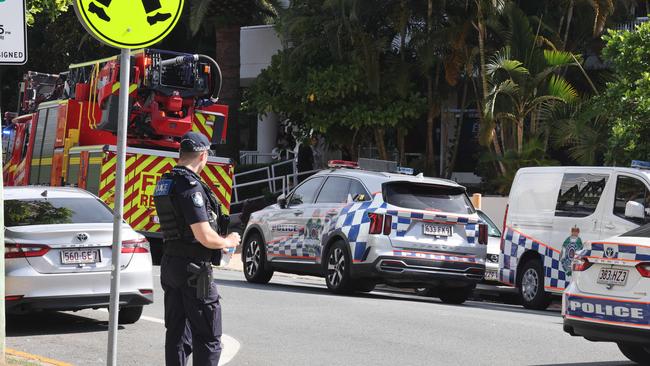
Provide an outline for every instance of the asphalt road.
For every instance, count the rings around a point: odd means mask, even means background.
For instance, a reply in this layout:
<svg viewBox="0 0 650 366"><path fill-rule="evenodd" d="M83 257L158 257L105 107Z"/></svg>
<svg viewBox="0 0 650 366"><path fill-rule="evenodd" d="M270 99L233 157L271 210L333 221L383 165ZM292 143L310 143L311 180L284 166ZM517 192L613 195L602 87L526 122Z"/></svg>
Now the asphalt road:
<svg viewBox="0 0 650 366"><path fill-rule="evenodd" d="M224 332L238 340L242 347L228 365L471 365L630 365L613 344L593 343L566 335L562 330L559 311L529 311L517 306L472 301L460 306L446 305L434 299L386 291L375 291L369 294L350 296L331 295L320 278L276 275L269 285L252 285L244 281L242 273L233 271L215 271L223 298ZM108 312L87 310L75 313L53 313L9 318L7 326L7 347L81 365L104 365L106 358ZM156 274L155 304L146 307L143 319L133 325L120 327L118 365L162 365L164 336L162 294Z"/></svg>

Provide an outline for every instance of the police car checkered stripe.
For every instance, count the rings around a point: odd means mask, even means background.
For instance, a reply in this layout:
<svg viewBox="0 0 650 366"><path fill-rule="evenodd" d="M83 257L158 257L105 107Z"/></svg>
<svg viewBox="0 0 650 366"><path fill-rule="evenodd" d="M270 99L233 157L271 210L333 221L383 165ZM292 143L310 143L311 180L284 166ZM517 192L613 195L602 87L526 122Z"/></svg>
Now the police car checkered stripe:
<svg viewBox="0 0 650 366"><path fill-rule="evenodd" d="M650 247L620 243L613 243L596 242L592 243L586 243L584 251L581 254L586 256L607 259L617 259L629 261L650 261ZM607 256L605 252L607 248L613 248L613 256Z"/></svg>
<svg viewBox="0 0 650 366"><path fill-rule="evenodd" d="M304 230L301 230L296 233L267 242L267 252L269 256L308 258L314 258L321 253L313 248L309 248L303 245L304 240Z"/></svg>
<svg viewBox="0 0 650 366"><path fill-rule="evenodd" d="M544 284L546 288L563 289L567 287L570 280L560 266L560 252L507 226L506 232L502 240L502 254L499 259L500 264L499 275L499 280L503 283L514 284L516 279L516 272L519 261L525 252L532 250L538 253L542 256L545 275Z"/></svg>
<svg viewBox="0 0 650 366"><path fill-rule="evenodd" d="M391 229L395 230L398 237L404 237L407 233L414 221L418 221L431 222L452 225L464 224L466 237L469 244L473 244L478 243L478 237L479 233L478 226L479 220L461 216L434 214L436 213L427 213L408 211L387 210L386 214L393 216Z"/></svg>

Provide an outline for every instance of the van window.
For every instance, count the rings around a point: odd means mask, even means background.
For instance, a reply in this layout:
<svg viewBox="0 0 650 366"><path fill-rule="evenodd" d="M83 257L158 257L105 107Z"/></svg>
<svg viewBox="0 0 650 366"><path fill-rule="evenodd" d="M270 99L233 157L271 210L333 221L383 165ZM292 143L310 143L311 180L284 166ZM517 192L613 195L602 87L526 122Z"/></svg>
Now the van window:
<svg viewBox="0 0 650 366"><path fill-rule="evenodd" d="M650 195L646 186L645 183L635 178L627 176L619 176L617 180L615 197L613 213L617 216L641 225L649 222L650 218L648 214L648 209L650 206ZM625 209L627 201L634 201L643 204L646 209L645 219L637 219L625 217Z"/></svg>
<svg viewBox="0 0 650 366"><path fill-rule="evenodd" d="M608 175L599 174L568 173L564 175L556 205L555 216L570 217L586 217L594 213L606 185Z"/></svg>
<svg viewBox="0 0 650 366"><path fill-rule="evenodd" d="M469 214L474 213L474 209L470 201L462 187L454 187L426 184L421 184L409 182L394 182L383 184L383 200L389 204L403 208L454 213Z"/></svg>

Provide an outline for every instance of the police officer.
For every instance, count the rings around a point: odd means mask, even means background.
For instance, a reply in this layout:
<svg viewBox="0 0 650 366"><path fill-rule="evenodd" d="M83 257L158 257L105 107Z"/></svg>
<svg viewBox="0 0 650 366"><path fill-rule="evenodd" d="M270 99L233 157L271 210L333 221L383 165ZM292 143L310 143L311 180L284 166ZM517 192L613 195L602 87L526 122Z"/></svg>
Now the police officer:
<svg viewBox="0 0 650 366"><path fill-rule="evenodd" d="M214 260L215 254L227 249L236 247L240 242L240 234L234 233L224 236L219 235L214 224L216 216L220 214L219 204L209 189L198 175L207 164L210 143L204 135L192 131L182 137L178 164L158 182L154 196L155 203L163 234L164 252L161 264L161 281L164 292L165 322L166 331L165 346L165 358L167 366L185 365L189 354L193 352L193 364L197 366L212 365L217 366L221 352L221 309L216 285L212 280L212 268L210 262ZM199 295L200 279L204 275L210 277L202 283L206 284L202 295ZM206 269L199 275L190 273L190 268L199 268Z"/></svg>

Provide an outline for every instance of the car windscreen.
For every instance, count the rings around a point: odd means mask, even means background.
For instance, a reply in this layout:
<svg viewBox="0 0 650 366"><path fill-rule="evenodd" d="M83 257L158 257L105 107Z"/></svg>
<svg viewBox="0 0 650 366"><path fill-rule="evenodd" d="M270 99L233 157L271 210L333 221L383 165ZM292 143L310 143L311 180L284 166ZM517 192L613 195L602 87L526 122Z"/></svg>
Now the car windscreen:
<svg viewBox="0 0 650 366"><path fill-rule="evenodd" d="M646 225L641 226L627 232L620 235L622 237L641 237L650 238L650 224L646 224Z"/></svg>
<svg viewBox="0 0 650 366"><path fill-rule="evenodd" d="M391 182L383 184L383 197L385 202L402 208L462 214L469 214L474 213L474 209L465 192L462 187L453 187L429 184L424 184L409 182Z"/></svg>
<svg viewBox="0 0 650 366"><path fill-rule="evenodd" d="M8 200L4 202L5 227L38 225L59 224L72 224L107 223L113 222L113 214L103 203L96 199L92 198L45 198L41 199L13 200Z"/></svg>

